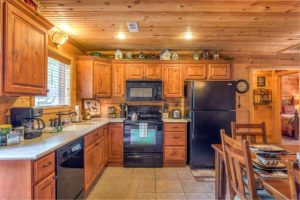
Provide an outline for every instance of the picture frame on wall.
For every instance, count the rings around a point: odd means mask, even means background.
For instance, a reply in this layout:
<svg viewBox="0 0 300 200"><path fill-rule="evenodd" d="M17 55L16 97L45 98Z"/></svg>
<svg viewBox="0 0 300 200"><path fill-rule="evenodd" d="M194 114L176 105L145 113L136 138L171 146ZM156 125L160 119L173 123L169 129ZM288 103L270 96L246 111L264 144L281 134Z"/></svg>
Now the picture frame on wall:
<svg viewBox="0 0 300 200"><path fill-rule="evenodd" d="M265 87L266 85L266 77L264 76L258 76L257 79L257 86L260 87Z"/></svg>
<svg viewBox="0 0 300 200"><path fill-rule="evenodd" d="M101 113L100 102L94 99L84 99L83 102L83 108L84 110L88 110L92 118L93 117L100 117L101 115Z"/></svg>

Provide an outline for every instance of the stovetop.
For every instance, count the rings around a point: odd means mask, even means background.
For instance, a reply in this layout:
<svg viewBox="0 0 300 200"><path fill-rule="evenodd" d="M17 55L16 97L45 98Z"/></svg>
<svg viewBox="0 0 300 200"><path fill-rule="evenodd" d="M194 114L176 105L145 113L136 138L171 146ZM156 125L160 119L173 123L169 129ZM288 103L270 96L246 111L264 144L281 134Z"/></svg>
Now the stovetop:
<svg viewBox="0 0 300 200"><path fill-rule="evenodd" d="M133 105L135 106L130 105L129 107L128 105L128 118L124 120L124 123L127 124L146 123L162 124L161 113L161 106L151 105L152 106L146 105ZM139 114L139 120L135 121L133 121L132 122L131 117L134 112Z"/></svg>

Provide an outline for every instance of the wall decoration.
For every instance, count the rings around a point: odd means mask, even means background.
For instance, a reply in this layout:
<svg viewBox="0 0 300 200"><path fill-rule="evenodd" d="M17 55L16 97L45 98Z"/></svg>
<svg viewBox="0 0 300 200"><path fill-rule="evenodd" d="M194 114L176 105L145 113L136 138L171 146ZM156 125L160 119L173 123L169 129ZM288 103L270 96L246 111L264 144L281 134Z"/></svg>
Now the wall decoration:
<svg viewBox="0 0 300 200"><path fill-rule="evenodd" d="M177 53L172 53L171 58L173 60L178 60L178 58L179 58Z"/></svg>
<svg viewBox="0 0 300 200"><path fill-rule="evenodd" d="M116 60L123 59L123 55L121 51L119 50L121 49L117 49L115 53L115 58Z"/></svg>
<svg viewBox="0 0 300 200"><path fill-rule="evenodd" d="M158 58L158 56L153 53L150 58L152 60L157 60Z"/></svg>
<svg viewBox="0 0 300 200"><path fill-rule="evenodd" d="M220 58L220 56L217 50L213 55L213 60L219 60Z"/></svg>
<svg viewBox="0 0 300 200"><path fill-rule="evenodd" d="M126 58L129 59L133 59L133 54L131 52L127 52L126 54Z"/></svg>
<svg viewBox="0 0 300 200"><path fill-rule="evenodd" d="M260 87L265 87L266 85L266 77L264 76L258 76L257 79L257 86Z"/></svg>
<svg viewBox="0 0 300 200"><path fill-rule="evenodd" d="M100 117L101 113L101 109L99 101L98 101L94 99L84 99L83 102L83 109L89 111L89 112L92 117Z"/></svg>
<svg viewBox="0 0 300 200"><path fill-rule="evenodd" d="M146 57L144 53L142 51L138 56L139 59L145 59Z"/></svg>
<svg viewBox="0 0 300 200"><path fill-rule="evenodd" d="M242 80L238 80L236 86L237 84L236 88L237 92L242 94L247 92L249 89L249 84L246 80L240 79Z"/></svg>
<svg viewBox="0 0 300 200"><path fill-rule="evenodd" d="M202 59L209 59L209 53L207 49L204 49L203 53L202 54Z"/></svg>
<svg viewBox="0 0 300 200"><path fill-rule="evenodd" d="M196 51L193 55L193 59L195 60L199 60L200 56L198 52Z"/></svg>
<svg viewBox="0 0 300 200"><path fill-rule="evenodd" d="M160 60L170 60L171 56L171 54L169 50L167 49L166 49L162 51L160 55Z"/></svg>

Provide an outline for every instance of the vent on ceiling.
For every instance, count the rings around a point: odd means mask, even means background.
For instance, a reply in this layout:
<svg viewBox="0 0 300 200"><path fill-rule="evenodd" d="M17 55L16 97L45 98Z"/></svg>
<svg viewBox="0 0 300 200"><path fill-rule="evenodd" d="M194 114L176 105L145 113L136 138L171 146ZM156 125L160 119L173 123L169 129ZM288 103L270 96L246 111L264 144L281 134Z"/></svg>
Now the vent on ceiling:
<svg viewBox="0 0 300 200"><path fill-rule="evenodd" d="M139 32L139 30L137 22L127 22L127 24L129 32Z"/></svg>

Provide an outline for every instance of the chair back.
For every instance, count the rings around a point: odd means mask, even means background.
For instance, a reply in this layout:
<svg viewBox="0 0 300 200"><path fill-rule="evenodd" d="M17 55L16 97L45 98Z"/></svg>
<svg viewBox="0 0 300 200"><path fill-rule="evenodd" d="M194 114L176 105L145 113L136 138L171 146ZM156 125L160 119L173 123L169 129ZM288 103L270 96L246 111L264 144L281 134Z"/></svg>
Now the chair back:
<svg viewBox="0 0 300 200"><path fill-rule="evenodd" d="M291 162L293 161L288 161L287 163L288 169L288 173L289 183L290 191L292 199L293 200L299 200L300 198L300 193L299 195L300 189L300 173L298 168L297 163Z"/></svg>
<svg viewBox="0 0 300 200"><path fill-rule="evenodd" d="M249 142L245 140L241 142L233 139L225 134L225 130L221 130L222 145L224 154L225 166L227 180L228 182L230 199L234 199L236 194L241 200L245 200L249 198L252 199L258 199L257 195L253 169L252 162L251 154L249 148ZM243 177L247 177L247 181L243 181ZM246 197L246 190L248 194Z"/></svg>
<svg viewBox="0 0 300 200"><path fill-rule="evenodd" d="M262 137L262 141L265 145L267 143L267 139L266 132L265 122L263 122L259 124L236 124L235 122L231 122L231 124L232 138L236 140L238 139L243 140L247 140L251 143L256 143L256 137L258 136Z"/></svg>

